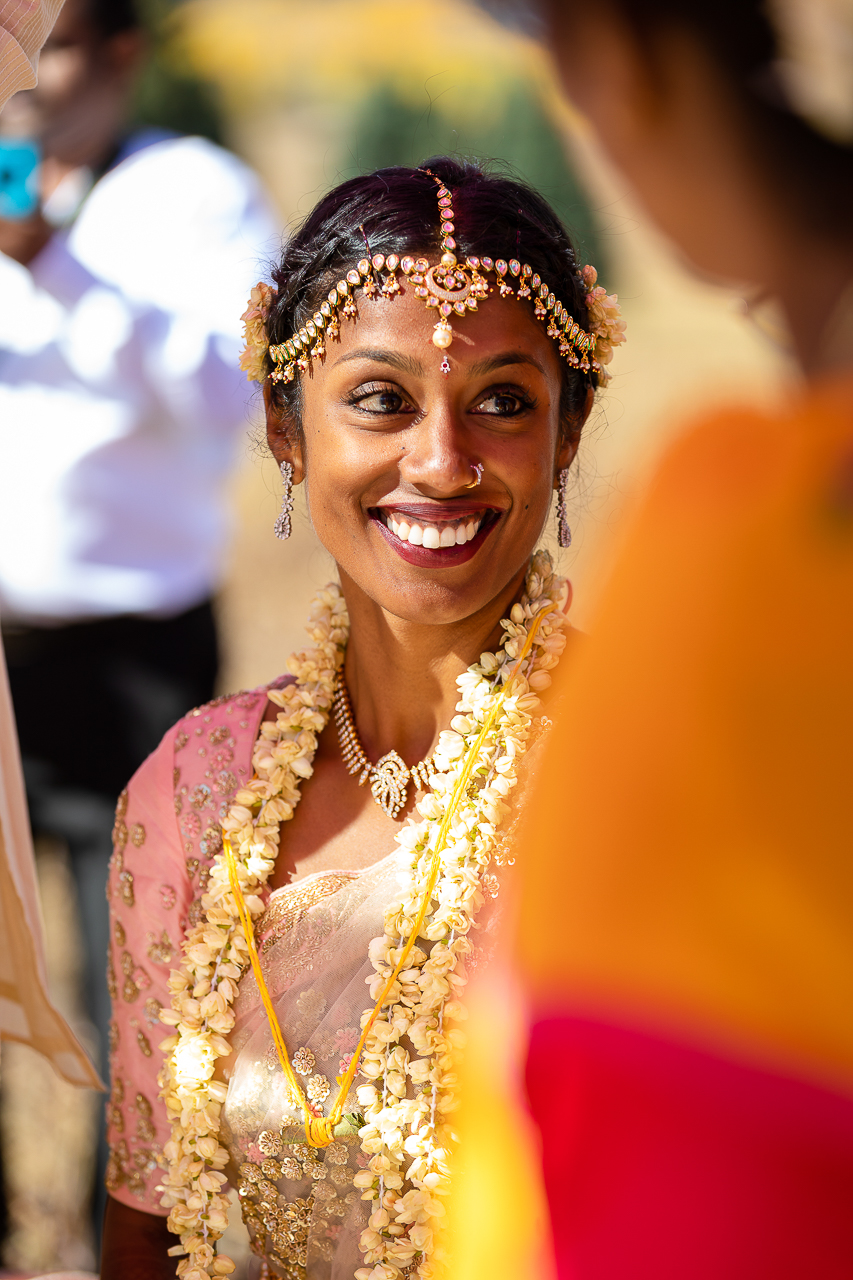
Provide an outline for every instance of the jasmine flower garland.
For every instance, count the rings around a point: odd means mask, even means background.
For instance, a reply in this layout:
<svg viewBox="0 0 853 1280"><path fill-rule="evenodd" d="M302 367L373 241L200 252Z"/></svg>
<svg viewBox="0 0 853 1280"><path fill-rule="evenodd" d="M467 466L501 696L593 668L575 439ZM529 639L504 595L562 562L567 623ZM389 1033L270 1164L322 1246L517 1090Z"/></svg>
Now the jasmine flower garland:
<svg viewBox="0 0 853 1280"><path fill-rule="evenodd" d="M530 733L532 718L564 646L566 582L554 575L546 552L533 556L523 597L503 622L504 641L498 654L486 653L459 678L460 699L450 729L440 734L429 789L396 838L406 856L400 895L386 911L383 936L370 943L370 996L379 999L408 944L411 948L382 1005L363 1014L364 1043L359 1068L369 1082L355 1091L366 1122L358 1135L369 1164L354 1179L374 1208L360 1242L366 1265L356 1271L356 1280L395 1280L413 1263L421 1280L433 1280L441 1260L435 1237L448 1187L450 1115L455 1107L451 1053L463 1044L460 959L473 950L467 936L483 901L481 884ZM238 982L249 965L249 951L224 855L216 856L203 902L206 920L187 931L182 967L171 974L172 1008L160 1017L176 1030L161 1046L169 1054L160 1080L172 1127L161 1204L170 1209L169 1225L180 1237L178 1274L185 1280L207 1280L233 1272L234 1262L213 1250L227 1223L227 1201L221 1193L228 1153L218 1140L226 1086L213 1078L217 1058L227 1056ZM256 918L265 908L259 893L275 868L281 823L292 817L333 700L335 674L343 659L349 623L339 588L322 591L312 607L308 632L316 647L288 660L296 682L267 696L281 708L275 725L264 723L253 753L254 779L237 796L221 827L233 850L235 871L248 914Z"/></svg>

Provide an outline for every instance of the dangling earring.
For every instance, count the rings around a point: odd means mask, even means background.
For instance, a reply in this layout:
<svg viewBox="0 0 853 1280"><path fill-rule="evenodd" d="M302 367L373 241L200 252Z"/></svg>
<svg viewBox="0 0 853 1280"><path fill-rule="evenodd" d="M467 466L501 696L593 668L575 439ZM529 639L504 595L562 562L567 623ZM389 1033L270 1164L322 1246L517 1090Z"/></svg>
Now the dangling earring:
<svg viewBox="0 0 853 1280"><path fill-rule="evenodd" d="M557 519L558 540L560 548L567 548L571 545L572 537L566 511L566 491L568 480L569 470L567 467L560 469L558 483L558 495L556 511Z"/></svg>
<svg viewBox="0 0 853 1280"><path fill-rule="evenodd" d="M282 507L274 526L275 536L280 539L290 538L292 529L291 522L291 513L293 508L292 487L293 467L289 461L281 461L280 468L283 484Z"/></svg>

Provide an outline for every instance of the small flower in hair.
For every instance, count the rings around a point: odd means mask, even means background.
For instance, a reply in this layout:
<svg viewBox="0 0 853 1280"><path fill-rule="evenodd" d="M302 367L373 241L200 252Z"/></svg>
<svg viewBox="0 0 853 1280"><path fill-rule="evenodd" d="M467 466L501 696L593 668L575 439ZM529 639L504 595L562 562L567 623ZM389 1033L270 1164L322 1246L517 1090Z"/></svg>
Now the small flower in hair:
<svg viewBox="0 0 853 1280"><path fill-rule="evenodd" d="M595 359L602 366L609 364L613 355L613 348L625 342L626 322L622 319L617 294L609 295L602 286L597 286L597 271L592 265L586 265L582 268L581 275L585 286L589 323L589 331L596 335ZM602 368L600 381L603 385L609 378L609 374Z"/></svg>
<svg viewBox="0 0 853 1280"><path fill-rule="evenodd" d="M245 370L249 381L263 382L266 376L265 360L269 344L266 329L266 324L270 309L277 296L276 290L271 286L263 282L258 282L251 291L248 307L241 317L244 327L244 347L240 356L239 365L241 369Z"/></svg>

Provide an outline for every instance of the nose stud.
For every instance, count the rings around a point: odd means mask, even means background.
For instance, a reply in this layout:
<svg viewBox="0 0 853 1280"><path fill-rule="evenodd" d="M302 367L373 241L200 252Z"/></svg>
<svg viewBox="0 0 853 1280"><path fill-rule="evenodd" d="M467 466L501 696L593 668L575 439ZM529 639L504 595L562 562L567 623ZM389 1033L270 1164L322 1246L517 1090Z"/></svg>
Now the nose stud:
<svg viewBox="0 0 853 1280"><path fill-rule="evenodd" d="M484 468L481 463L472 463L471 465L475 473L475 479L464 487L467 489L472 489L478 486L481 482L483 474Z"/></svg>

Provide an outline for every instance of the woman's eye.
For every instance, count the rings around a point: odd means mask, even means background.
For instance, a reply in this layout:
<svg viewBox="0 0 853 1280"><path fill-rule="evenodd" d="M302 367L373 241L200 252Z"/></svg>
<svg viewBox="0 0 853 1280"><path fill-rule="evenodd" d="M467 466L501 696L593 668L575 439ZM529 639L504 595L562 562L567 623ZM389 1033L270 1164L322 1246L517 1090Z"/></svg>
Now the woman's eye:
<svg viewBox="0 0 853 1280"><path fill-rule="evenodd" d="M361 411L371 413L387 415L393 415L399 413L408 407L408 402L399 391L389 388L373 390L367 393L356 393L351 402Z"/></svg>
<svg viewBox="0 0 853 1280"><path fill-rule="evenodd" d="M526 398L516 393L505 391L497 391L491 393L479 402L475 410L477 412L504 417L512 417L532 407L531 402Z"/></svg>

